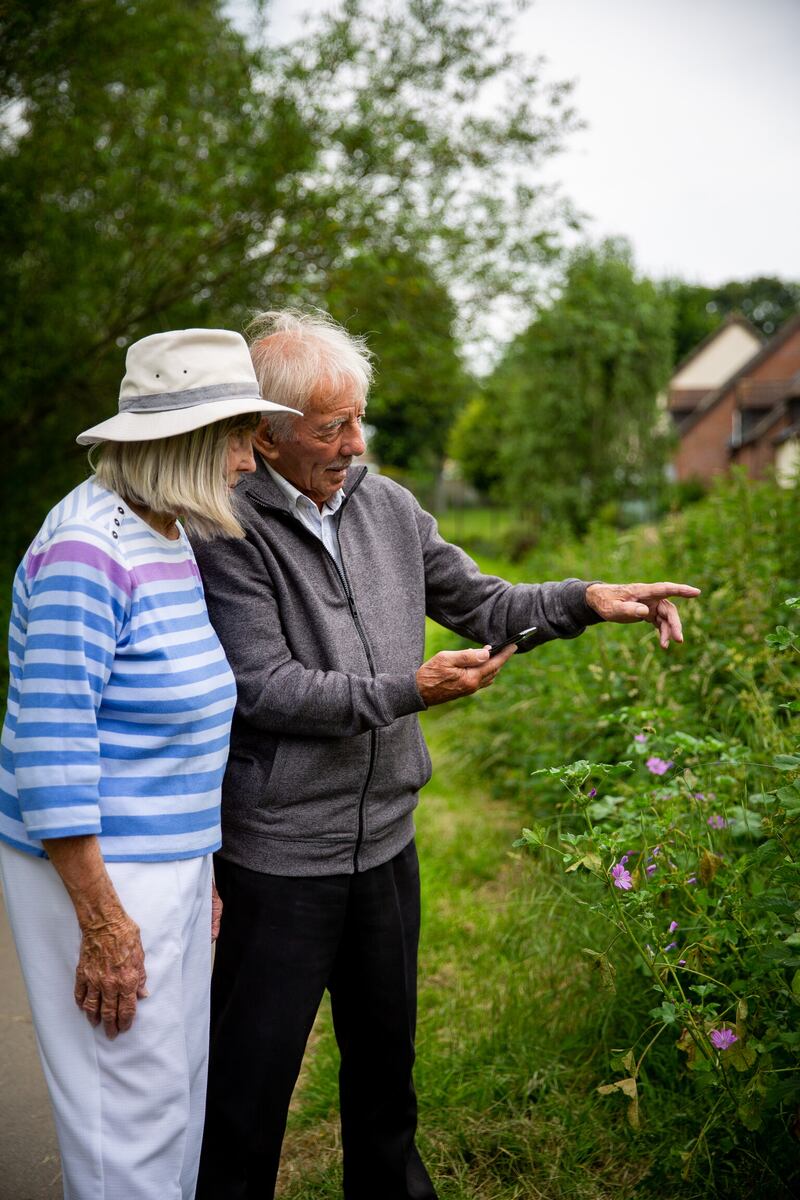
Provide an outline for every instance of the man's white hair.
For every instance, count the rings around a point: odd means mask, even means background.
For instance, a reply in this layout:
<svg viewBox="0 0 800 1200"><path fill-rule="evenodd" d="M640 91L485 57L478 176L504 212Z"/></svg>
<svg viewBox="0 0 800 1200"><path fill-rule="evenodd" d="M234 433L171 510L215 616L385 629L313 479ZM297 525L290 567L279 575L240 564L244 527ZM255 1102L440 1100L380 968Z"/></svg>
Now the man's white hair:
<svg viewBox="0 0 800 1200"><path fill-rule="evenodd" d="M363 337L352 335L324 312L289 308L260 313L249 324L246 331L250 340L250 349L262 396L266 399L305 412L312 394L322 384L335 392L348 382L354 385L358 399L365 401L373 375L372 356ZM292 440L298 419L291 414L275 413L265 418L274 437L279 440Z"/></svg>

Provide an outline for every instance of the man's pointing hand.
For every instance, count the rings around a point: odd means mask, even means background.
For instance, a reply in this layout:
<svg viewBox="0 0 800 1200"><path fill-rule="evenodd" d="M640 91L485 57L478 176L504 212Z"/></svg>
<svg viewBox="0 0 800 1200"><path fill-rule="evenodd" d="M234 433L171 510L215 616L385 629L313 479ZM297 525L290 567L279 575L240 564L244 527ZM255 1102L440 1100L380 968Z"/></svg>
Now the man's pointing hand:
<svg viewBox="0 0 800 1200"><path fill-rule="evenodd" d="M678 610L668 597L691 598L700 595L700 589L687 585L663 582L648 584L613 585L602 583L589 585L586 592L586 601L604 620L619 623L629 623L643 620L654 624L658 630L661 647L666 649L671 641L683 642L682 628Z"/></svg>

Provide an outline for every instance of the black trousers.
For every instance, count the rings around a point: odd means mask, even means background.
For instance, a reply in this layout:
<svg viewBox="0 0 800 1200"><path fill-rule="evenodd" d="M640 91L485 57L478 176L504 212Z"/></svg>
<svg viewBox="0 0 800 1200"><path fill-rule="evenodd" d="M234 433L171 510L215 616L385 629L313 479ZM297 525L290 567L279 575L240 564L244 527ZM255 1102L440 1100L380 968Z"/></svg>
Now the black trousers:
<svg viewBox="0 0 800 1200"><path fill-rule="evenodd" d="M210 1064L205 1132L196 1200L272 1200L289 1104L313 1022L326 987L330 990L334 1025L341 1058L339 1082L345 1200L436 1200L436 1193L414 1145L418 1109L412 1081L416 1016L416 979L420 913L418 860L413 842L388 863L358 874L302 878L259 874L217 857L214 872L224 908L212 982Z"/></svg>

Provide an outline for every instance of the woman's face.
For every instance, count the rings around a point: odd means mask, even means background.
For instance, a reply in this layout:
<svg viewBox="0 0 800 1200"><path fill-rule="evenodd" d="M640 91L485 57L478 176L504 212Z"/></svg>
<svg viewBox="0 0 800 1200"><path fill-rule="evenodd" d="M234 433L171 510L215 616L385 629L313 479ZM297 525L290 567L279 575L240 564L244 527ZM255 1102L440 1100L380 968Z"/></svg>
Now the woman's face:
<svg viewBox="0 0 800 1200"><path fill-rule="evenodd" d="M234 433L229 436L227 459L227 484L230 489L234 489L243 474L255 472L256 467L252 444L252 431Z"/></svg>

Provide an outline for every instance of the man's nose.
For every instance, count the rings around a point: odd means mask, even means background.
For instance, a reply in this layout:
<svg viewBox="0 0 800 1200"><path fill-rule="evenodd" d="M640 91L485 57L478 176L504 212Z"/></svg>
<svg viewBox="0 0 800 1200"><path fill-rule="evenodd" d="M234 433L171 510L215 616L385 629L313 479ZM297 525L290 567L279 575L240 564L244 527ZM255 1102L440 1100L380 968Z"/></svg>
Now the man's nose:
<svg viewBox="0 0 800 1200"><path fill-rule="evenodd" d="M340 444L341 453L349 457L357 457L364 453L366 447L362 429L358 424L353 423L345 429L343 438Z"/></svg>

